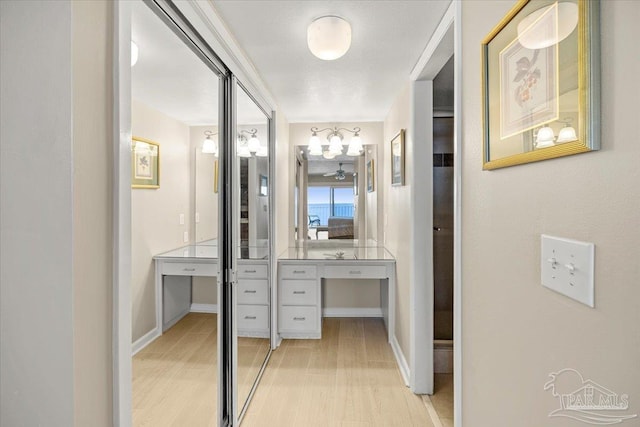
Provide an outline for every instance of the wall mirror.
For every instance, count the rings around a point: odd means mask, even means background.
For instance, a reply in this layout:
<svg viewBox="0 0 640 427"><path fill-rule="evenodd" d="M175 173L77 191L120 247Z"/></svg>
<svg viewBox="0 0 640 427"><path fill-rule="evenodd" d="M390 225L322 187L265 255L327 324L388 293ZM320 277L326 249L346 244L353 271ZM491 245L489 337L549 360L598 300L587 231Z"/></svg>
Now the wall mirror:
<svg viewBox="0 0 640 427"><path fill-rule="evenodd" d="M239 243L237 269L238 276L236 295L237 353L237 396L238 408L246 408L247 401L270 351L270 316L269 217L270 213L269 198L269 165L271 160L269 156L269 118L239 84L236 89L237 99L237 119L236 138L238 168L237 183L239 221L237 234Z"/></svg>
<svg viewBox="0 0 640 427"><path fill-rule="evenodd" d="M308 145L295 145L296 189L295 205L296 213L296 225L295 236L297 242L311 242L315 244L354 240L365 242L377 239L377 216L378 208L376 187L369 192L367 188L367 164L377 160L377 145L364 143L358 153L348 153L348 138L344 138L343 154L327 154L329 141L322 141L326 145L323 152L316 151ZM366 142L366 135L361 138Z"/></svg>
<svg viewBox="0 0 640 427"><path fill-rule="evenodd" d="M483 64L482 70L484 102L484 169L492 169L595 150L599 149L599 100L598 3L584 0L572 0L561 2L546 0L520 1L482 42Z"/></svg>

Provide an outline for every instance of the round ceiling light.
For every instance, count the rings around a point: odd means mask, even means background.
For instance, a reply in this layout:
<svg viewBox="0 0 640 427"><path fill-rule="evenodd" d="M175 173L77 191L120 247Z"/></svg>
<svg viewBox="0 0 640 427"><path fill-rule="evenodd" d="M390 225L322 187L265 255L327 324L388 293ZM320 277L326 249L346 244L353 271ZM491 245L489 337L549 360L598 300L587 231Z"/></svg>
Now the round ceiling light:
<svg viewBox="0 0 640 427"><path fill-rule="evenodd" d="M307 36L308 46L311 52L317 57L324 60L334 60L340 58L349 50L351 43L351 25L345 20L336 16L324 16L314 20L309 26L307 32Z"/></svg>
<svg viewBox="0 0 640 427"><path fill-rule="evenodd" d="M538 9L527 16L517 25L518 40L522 46L528 49L542 49L551 46L560 42L569 36L577 26L579 14L579 9L577 4L570 2L560 2Z"/></svg>

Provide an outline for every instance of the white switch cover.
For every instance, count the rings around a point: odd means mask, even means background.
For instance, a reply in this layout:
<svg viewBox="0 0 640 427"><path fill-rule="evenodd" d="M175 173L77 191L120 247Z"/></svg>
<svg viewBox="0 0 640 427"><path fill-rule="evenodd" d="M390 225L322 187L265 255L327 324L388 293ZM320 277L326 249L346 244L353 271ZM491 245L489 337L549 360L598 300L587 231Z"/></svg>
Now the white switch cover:
<svg viewBox="0 0 640 427"><path fill-rule="evenodd" d="M542 285L546 287L591 307L594 307L594 256L595 251L593 243L584 242L568 239L541 235L541 277Z"/></svg>
<svg viewBox="0 0 640 427"><path fill-rule="evenodd" d="M200 221L200 217L199 212L196 212L195 215L195 223L199 223Z"/></svg>
<svg viewBox="0 0 640 427"><path fill-rule="evenodd" d="M185 243L189 241L189 234L186 230L183 234L183 242L185 242Z"/></svg>
<svg viewBox="0 0 640 427"><path fill-rule="evenodd" d="M179 225L184 225L185 221L185 215L181 213L180 215L179 213Z"/></svg>

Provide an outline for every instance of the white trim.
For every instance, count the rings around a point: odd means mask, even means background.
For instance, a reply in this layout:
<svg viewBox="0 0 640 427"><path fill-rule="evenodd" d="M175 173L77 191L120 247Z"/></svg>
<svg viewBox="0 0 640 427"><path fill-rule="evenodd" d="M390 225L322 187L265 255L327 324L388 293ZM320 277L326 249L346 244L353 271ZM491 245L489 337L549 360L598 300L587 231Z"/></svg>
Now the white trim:
<svg viewBox="0 0 640 427"><path fill-rule="evenodd" d="M413 176L413 185L411 185L411 202L410 219L413 232L411 239L410 318L410 352L409 357L411 369L410 386L413 393L420 394L432 394L434 385L433 380L433 327L426 327L422 325L432 325L434 317L433 238L433 198L429 190L426 198L424 189L433 189L433 164L423 159L433 159L433 82L429 80L411 82L411 101L410 114L411 138L413 142L413 152L409 160L412 164Z"/></svg>
<svg viewBox="0 0 640 427"><path fill-rule="evenodd" d="M114 152L113 195L113 329L112 335L113 425L117 427L130 427L132 423L132 328L131 295L131 174L130 170L131 158L131 69L130 65L131 15L131 6L129 2L113 2L113 117Z"/></svg>
<svg viewBox="0 0 640 427"><path fill-rule="evenodd" d="M195 313L218 313L218 304L210 304L196 303L192 303L190 307L190 312Z"/></svg>
<svg viewBox="0 0 640 427"><path fill-rule="evenodd" d="M382 309L378 307L374 307L372 308L324 308L322 311L322 316L327 318L342 317L357 318L355 317L372 318L382 318L383 314Z"/></svg>
<svg viewBox="0 0 640 427"><path fill-rule="evenodd" d="M462 427L462 393L463 389L462 340L462 222L462 104L462 0L455 0L454 41L454 426Z"/></svg>
<svg viewBox="0 0 640 427"><path fill-rule="evenodd" d="M437 73L446 62L446 61L438 65L431 63L436 55L436 51L448 44L447 37L452 28L455 21L457 8L456 3L459 1L452 1L420 57L410 74L410 80L413 81L419 80L422 75L430 70Z"/></svg>
<svg viewBox="0 0 640 427"><path fill-rule="evenodd" d="M410 370L406 359L395 336L395 335L391 337L390 344L396 359L397 364L404 382L407 387L409 387Z"/></svg>
<svg viewBox="0 0 640 427"><path fill-rule="evenodd" d="M162 335L159 328L156 327L141 337L132 344L132 352L131 357L135 356L137 353L147 346L157 338Z"/></svg>

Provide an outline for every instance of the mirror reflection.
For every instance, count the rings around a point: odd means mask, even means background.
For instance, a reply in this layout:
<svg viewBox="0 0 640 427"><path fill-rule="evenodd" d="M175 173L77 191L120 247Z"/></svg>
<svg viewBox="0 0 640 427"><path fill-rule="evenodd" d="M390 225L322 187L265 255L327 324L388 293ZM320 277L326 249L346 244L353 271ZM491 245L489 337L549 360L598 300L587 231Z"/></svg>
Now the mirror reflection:
<svg viewBox="0 0 640 427"><path fill-rule="evenodd" d="M215 425L217 421L218 357L217 246L203 246L205 242L213 243L217 237L217 199L213 190L213 155L200 153L205 131L217 132L219 78L144 2L132 2L132 39L138 47L138 60L131 68L131 122L134 135L132 177L144 183L147 174L155 185L141 185L131 189L131 274L133 359L132 386L133 425ZM137 141L142 141L155 149L143 151Z"/></svg>
<svg viewBox="0 0 640 427"><path fill-rule="evenodd" d="M296 216L295 238L297 242L314 241L357 240L361 241L378 240L377 220L378 206L376 182L377 145L380 132L373 124L365 125L310 125L300 124L292 126L296 140L306 139L308 143L295 146L296 186L295 202Z"/></svg>
<svg viewBox="0 0 640 427"><path fill-rule="evenodd" d="M240 246L238 252L237 317L237 395L239 409L245 405L270 350L270 297L269 274L269 193L269 133L268 118L242 88L237 86L237 150L239 182L238 197L239 224L238 235Z"/></svg>

